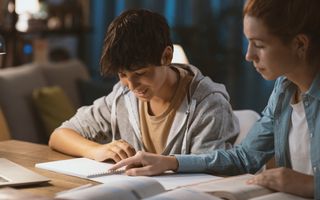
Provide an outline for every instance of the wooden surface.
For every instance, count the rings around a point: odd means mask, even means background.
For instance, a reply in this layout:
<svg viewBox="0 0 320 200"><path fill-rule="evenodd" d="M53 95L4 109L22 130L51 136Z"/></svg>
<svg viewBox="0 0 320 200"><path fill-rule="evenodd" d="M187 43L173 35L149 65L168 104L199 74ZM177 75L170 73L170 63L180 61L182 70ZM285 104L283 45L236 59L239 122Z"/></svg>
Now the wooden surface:
<svg viewBox="0 0 320 200"><path fill-rule="evenodd" d="M57 173L41 169L36 168L33 166L37 163L71 158L71 157L57 152L50 149L47 145L43 145L26 142L15 140L7 140L5 141L0 141L0 157L6 158L23 166L37 173L47 177L52 180L48 183L40 184L28 186L21 186L16 189L31 193L48 197L53 197L56 193L90 183L97 184L97 183L89 180L78 178Z"/></svg>

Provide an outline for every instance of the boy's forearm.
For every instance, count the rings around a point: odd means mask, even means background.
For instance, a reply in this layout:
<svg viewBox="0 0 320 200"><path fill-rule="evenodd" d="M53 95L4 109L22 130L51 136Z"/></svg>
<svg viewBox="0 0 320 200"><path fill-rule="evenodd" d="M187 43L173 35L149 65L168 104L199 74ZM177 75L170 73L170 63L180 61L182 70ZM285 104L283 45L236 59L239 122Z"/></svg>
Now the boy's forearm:
<svg viewBox="0 0 320 200"><path fill-rule="evenodd" d="M100 145L96 143L88 140L84 138L80 135L72 130L66 129L56 129L52 134L49 141L49 145L51 148L66 154L73 156L77 156L86 157L90 158L90 152L89 150L98 145Z"/></svg>

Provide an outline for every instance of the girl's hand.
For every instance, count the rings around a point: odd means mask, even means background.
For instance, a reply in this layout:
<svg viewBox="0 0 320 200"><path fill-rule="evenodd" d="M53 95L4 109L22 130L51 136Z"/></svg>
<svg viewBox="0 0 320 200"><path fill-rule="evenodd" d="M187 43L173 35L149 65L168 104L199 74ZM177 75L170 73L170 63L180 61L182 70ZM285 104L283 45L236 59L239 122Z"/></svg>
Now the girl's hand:
<svg viewBox="0 0 320 200"><path fill-rule="evenodd" d="M176 170L178 167L178 162L174 156L166 156L149 153L140 151L138 151L135 156L125 159L119 162L113 166L110 170L115 170L124 166L126 166L126 173L127 175L136 176L140 176L144 175L149 176L154 175L158 175L168 170Z"/></svg>
<svg viewBox="0 0 320 200"><path fill-rule="evenodd" d="M272 169L264 171L246 182L249 184L257 184L268 188L274 190L279 191L310 198L313 198L314 194L314 176L304 174L293 170L288 168L281 167L281 168Z"/></svg>

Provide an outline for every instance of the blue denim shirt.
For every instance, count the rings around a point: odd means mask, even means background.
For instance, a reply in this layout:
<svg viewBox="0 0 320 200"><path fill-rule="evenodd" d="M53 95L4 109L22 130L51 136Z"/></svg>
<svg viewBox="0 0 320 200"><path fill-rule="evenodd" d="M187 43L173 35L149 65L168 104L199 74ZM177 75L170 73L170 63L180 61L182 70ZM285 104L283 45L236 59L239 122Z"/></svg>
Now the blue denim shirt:
<svg viewBox="0 0 320 200"><path fill-rule="evenodd" d="M205 172L209 173L233 175L248 173L256 173L274 154L277 166L291 168L289 149L288 136L291 126L291 118L292 108L290 105L290 101L297 88L296 85L284 77L280 77L276 82L268 103L262 114L261 119L257 121L241 144L229 150L216 150L209 154L195 155L175 155L179 163L179 172ZM315 183L315 198L320 200L320 109L320 74L318 74L313 81L312 85L302 98L306 115L310 136L310 151Z"/></svg>

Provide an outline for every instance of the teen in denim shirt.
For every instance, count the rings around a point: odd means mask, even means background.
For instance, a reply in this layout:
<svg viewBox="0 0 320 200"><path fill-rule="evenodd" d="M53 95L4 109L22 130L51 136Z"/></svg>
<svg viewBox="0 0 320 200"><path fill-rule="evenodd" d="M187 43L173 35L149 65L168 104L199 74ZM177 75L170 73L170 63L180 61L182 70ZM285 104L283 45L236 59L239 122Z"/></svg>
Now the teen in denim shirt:
<svg viewBox="0 0 320 200"><path fill-rule="evenodd" d="M242 143L229 150L216 150L210 154L196 155L157 156L149 153L139 152L133 157L118 163L114 168L126 165L139 164L144 167L128 169L127 175L148 175L159 174L166 170L175 170L179 172L205 172L209 173L233 175L245 173L255 173L274 155L278 168L267 170L248 180L248 184L258 184L274 190L286 192L306 197L312 197L320 200L320 116L319 112L320 102L320 25L320 0L248 0L244 8L244 33L249 41L246 58L253 63L257 71L267 80L277 79L272 94L260 120L256 123Z"/></svg>

